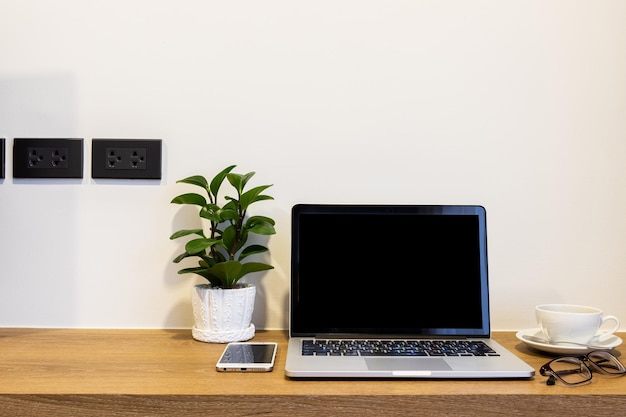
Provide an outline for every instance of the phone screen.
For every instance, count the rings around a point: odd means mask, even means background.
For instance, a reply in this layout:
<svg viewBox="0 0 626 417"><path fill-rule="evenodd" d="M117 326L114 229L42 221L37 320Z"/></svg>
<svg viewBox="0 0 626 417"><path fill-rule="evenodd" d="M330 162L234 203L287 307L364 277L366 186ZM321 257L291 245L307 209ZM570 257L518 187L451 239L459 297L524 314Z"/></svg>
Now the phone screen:
<svg viewBox="0 0 626 417"><path fill-rule="evenodd" d="M217 364L218 371L268 371L272 369L276 352L276 343L264 343L244 342L242 343L229 343L223 353Z"/></svg>

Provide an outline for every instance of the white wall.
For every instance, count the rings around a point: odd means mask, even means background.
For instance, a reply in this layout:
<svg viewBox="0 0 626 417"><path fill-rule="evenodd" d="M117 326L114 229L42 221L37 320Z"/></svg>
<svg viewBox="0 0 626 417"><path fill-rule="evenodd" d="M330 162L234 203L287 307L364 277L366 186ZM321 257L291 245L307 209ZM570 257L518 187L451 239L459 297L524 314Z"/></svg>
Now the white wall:
<svg viewBox="0 0 626 417"><path fill-rule="evenodd" d="M196 279L178 276L171 259L180 252L180 243L167 240L172 231L192 225L196 215L168 202L187 189L174 181L193 174L211 175L228 164L237 163L240 172L257 171L254 184L272 183L273 202L259 203L258 212L276 217L278 232L269 242L275 271L249 279L261 286L254 320L259 328L286 328L289 273L289 211L297 202L480 203L488 209L491 297L494 330L517 329L534 326L533 306L547 301L592 304L626 320L626 167L626 3L622 0L472 0L321 0L317 1L109 0L3 0L0 4L0 137L6 137L9 156L15 137L85 137L85 179L71 181L13 180L11 157L7 161L7 178L0 181L0 326L51 327L190 327L189 292ZM90 141L95 137L164 139L163 181L96 181L90 178ZM321 258L342 255L331 245L320 249Z"/></svg>

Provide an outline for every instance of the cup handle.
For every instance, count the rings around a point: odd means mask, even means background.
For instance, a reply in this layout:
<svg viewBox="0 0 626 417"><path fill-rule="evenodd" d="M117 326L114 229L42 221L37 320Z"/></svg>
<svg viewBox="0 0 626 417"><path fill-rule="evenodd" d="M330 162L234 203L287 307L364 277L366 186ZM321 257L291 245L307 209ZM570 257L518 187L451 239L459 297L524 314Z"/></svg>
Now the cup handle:
<svg viewBox="0 0 626 417"><path fill-rule="evenodd" d="M614 321L615 323L613 327L609 330L603 331L595 336L592 340L596 342L601 342L606 340L612 336L618 330L620 326L620 322L617 317L610 315L606 315L608 316L603 316L601 326L608 321Z"/></svg>

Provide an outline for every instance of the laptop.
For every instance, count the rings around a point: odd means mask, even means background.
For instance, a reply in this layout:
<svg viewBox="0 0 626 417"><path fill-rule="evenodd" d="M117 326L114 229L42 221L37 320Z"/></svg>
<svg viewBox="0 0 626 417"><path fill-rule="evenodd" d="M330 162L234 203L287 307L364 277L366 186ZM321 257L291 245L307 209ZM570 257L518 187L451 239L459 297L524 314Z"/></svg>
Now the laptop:
<svg viewBox="0 0 626 417"><path fill-rule="evenodd" d="M531 378L535 370L490 337L486 218L485 208L475 205L375 205L299 204L292 207L292 236L289 340L285 369L287 377L297 378Z"/></svg>

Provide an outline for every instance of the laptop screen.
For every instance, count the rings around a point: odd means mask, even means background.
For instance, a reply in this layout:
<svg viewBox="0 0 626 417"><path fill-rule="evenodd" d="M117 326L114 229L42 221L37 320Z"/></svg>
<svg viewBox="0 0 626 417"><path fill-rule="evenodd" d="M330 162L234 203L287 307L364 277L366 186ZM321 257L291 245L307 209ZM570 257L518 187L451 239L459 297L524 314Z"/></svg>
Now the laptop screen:
<svg viewBox="0 0 626 417"><path fill-rule="evenodd" d="M482 206L357 205L331 205L299 204L292 208L292 272L290 318L291 336L309 336L321 334L423 336L433 335L489 336L489 321L487 267L486 214Z"/></svg>

